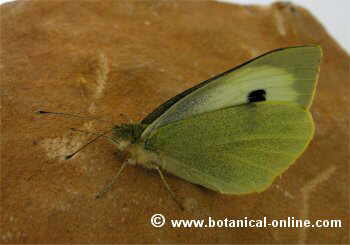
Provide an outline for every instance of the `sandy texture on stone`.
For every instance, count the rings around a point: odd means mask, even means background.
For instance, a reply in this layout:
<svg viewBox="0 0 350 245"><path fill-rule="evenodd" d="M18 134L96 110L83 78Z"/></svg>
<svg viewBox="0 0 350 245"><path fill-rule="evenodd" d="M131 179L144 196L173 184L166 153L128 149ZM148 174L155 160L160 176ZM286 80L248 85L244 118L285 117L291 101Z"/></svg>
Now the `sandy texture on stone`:
<svg viewBox="0 0 350 245"><path fill-rule="evenodd" d="M232 5L208 1L57 1L19 1L1 5L1 195L1 230L0 239L2 243L236 243L349 243L349 238L349 64L349 57L305 9L286 4L276 4L264 7ZM128 167L117 184L105 198L95 201L94 196L111 178L122 164L114 154L114 147L103 140L87 148L74 158L67 161L62 158L86 142L91 136L69 131L71 127L92 131L102 131L127 120L121 113L136 121L140 120L161 103L187 88L265 52L278 48L306 44L321 44L324 52L318 89L312 111L316 124L316 134L310 146L302 157L264 193L239 196L222 195L197 186L170 175L166 178L188 210L182 213L169 196L156 173L139 168ZM210 216L215 219L241 219L245 217L256 219L266 216L270 219L284 219L290 216L307 219L341 219L343 228L235 228L175 229L166 224L162 229L150 226L149 218L159 212L169 219L206 219ZM89 121L55 116L39 116L35 114L38 109L75 113L100 118L114 122Z"/></svg>

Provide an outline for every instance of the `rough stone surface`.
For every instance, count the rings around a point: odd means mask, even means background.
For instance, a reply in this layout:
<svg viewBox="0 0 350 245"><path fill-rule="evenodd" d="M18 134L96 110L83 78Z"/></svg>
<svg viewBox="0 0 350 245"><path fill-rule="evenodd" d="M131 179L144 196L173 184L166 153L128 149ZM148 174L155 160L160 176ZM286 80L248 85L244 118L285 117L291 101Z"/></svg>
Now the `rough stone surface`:
<svg viewBox="0 0 350 245"><path fill-rule="evenodd" d="M147 243L349 243L349 63L349 57L306 10L295 6L279 3L264 7L232 5L208 1L57 1L19 1L1 5L1 200L2 210L0 239L2 243ZM107 130L112 124L108 122L90 121L54 116L39 116L33 113L39 109L75 113L110 120L117 124L127 120L121 113L136 121L141 119L162 102L199 82L263 53L277 48L305 44L322 44L324 53L318 89L312 111L317 126L315 138L304 155L264 193L239 196L226 196L205 189L167 174L168 181L188 210L182 213L169 196L156 173L139 168L128 167L115 187L102 200L95 200L94 196L113 176L122 163L114 156L115 147L102 140L87 148L74 158L67 161L62 159L92 137L71 132L71 127L92 131ZM215 219L242 219L246 217L256 219L266 216L270 219L284 219L289 216L306 219L341 219L343 228L235 228L175 229L166 224L163 228L153 228L148 221L154 213L162 213L168 220L177 218L206 219L210 216Z"/></svg>

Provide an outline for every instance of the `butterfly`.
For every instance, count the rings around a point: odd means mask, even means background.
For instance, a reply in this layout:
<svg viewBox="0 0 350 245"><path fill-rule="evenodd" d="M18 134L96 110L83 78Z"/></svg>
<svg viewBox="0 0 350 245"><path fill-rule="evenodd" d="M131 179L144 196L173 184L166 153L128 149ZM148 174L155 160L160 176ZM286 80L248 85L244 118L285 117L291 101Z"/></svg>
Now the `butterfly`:
<svg viewBox="0 0 350 245"><path fill-rule="evenodd" d="M134 164L157 170L166 187L175 201L180 205L164 177L162 169L185 180L220 193L238 195L264 191L272 184L275 178L283 173L305 150L314 135L314 123L309 110L313 100L320 67L322 52L321 46L299 46L279 49L269 52L203 82L173 97L161 105L138 123L123 124L114 126L108 139L120 150L128 153L129 157L122 165L113 181L97 195L99 197L109 190L127 164Z"/></svg>

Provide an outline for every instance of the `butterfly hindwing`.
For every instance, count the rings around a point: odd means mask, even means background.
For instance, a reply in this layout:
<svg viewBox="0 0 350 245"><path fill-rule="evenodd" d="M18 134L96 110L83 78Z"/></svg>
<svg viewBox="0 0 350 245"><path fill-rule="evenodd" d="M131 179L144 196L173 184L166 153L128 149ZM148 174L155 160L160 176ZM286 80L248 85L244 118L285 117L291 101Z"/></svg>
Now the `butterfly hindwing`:
<svg viewBox="0 0 350 245"><path fill-rule="evenodd" d="M304 150L312 138L314 128L310 113L301 107L291 103L262 102L255 104L247 104L205 113L166 125L158 129L146 142L149 149L157 151L162 161L161 166L170 173L192 182L222 193L233 194L241 194L262 191L272 184L273 179L287 169Z"/></svg>

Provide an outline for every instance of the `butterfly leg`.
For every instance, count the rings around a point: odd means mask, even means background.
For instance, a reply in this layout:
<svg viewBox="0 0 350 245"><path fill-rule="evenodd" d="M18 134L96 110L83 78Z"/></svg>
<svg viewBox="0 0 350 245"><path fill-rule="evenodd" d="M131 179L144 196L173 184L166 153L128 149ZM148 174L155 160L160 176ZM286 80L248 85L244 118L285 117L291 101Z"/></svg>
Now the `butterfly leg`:
<svg viewBox="0 0 350 245"><path fill-rule="evenodd" d="M184 207L183 206L177 199L174 193L171 189L166 180L165 179L165 178L161 170L158 166L154 167L156 168L160 176L160 177L166 188L170 194L172 198L180 208L183 212L184 211Z"/></svg>
<svg viewBox="0 0 350 245"><path fill-rule="evenodd" d="M127 164L127 162L124 162L120 168L117 173L113 178L110 183L103 188L96 196L96 199L99 199L100 198L106 193L110 190L117 180Z"/></svg>

